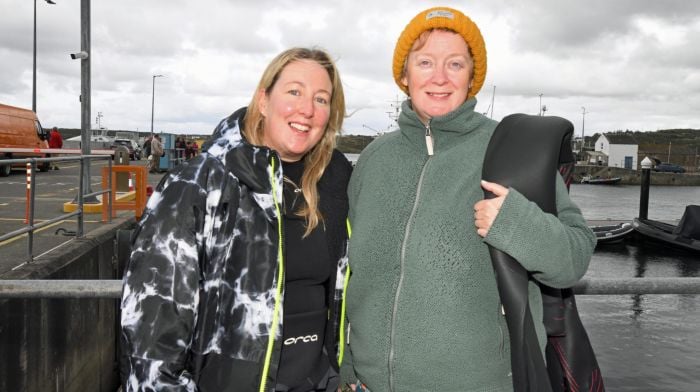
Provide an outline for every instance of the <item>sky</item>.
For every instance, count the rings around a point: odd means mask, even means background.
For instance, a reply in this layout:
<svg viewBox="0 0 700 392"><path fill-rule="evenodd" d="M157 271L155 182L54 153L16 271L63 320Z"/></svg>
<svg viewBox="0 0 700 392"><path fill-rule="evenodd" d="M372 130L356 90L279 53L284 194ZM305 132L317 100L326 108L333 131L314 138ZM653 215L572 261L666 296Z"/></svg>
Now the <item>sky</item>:
<svg viewBox="0 0 700 392"><path fill-rule="evenodd" d="M464 12L479 26L486 42L488 67L485 83L477 97L476 110L499 120L511 113L539 114L541 105L546 106L545 114L563 117L574 123L576 136L619 130L655 131L660 129L700 127L700 1L672 0L476 0L470 1L268 0L124 0L91 2L91 123L110 129L150 131L152 100L155 132L209 134L220 120L249 102L265 66L280 52L292 46L315 46L327 50L337 63L344 87L348 116L344 123L344 133L372 135L394 129L393 117L399 102L407 98L394 83L391 68L394 45L405 25L419 12L433 6L451 6ZM80 128L80 62L68 56L80 51L80 0L55 0L55 5L37 0L37 113L44 127ZM26 0L0 0L0 103L27 108L32 106L33 2Z"/></svg>

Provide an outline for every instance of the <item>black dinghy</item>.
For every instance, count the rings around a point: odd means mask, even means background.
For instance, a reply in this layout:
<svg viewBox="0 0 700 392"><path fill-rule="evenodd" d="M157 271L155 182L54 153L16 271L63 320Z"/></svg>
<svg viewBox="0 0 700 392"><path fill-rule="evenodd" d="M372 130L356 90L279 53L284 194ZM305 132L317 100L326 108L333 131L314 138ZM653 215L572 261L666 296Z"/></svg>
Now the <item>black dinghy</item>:
<svg viewBox="0 0 700 392"><path fill-rule="evenodd" d="M674 225L663 222L647 219L634 218L633 225L635 231L645 238L668 245L672 247L682 249L693 252L700 252L700 205L688 205L678 225Z"/></svg>
<svg viewBox="0 0 700 392"><path fill-rule="evenodd" d="M598 245L607 244L612 244L622 242L630 233L634 231L634 227L631 223L625 222L611 225L590 226L596 236Z"/></svg>

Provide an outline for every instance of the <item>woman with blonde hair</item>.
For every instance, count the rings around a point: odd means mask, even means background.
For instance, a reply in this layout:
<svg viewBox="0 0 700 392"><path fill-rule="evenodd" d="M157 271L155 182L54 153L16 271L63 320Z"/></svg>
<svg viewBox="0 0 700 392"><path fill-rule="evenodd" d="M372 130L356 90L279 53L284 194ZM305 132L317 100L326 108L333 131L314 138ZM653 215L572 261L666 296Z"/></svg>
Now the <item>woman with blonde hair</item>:
<svg viewBox="0 0 700 392"><path fill-rule="evenodd" d="M352 167L334 147L345 114L344 95L337 69L327 53L317 49L294 48L277 55L264 72L249 106L223 120L201 153L164 178L151 198L134 236L133 251L125 274L122 304L122 377L126 391L158 390L181 391L335 391L339 382L338 371L343 287L347 265L346 246L347 185Z"/></svg>

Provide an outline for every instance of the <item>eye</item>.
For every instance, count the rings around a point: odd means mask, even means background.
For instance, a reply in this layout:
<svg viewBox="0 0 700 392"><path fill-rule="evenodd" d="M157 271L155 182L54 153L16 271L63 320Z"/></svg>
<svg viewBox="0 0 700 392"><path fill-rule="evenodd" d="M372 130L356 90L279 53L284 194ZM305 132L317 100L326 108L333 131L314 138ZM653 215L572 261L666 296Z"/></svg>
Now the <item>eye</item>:
<svg viewBox="0 0 700 392"><path fill-rule="evenodd" d="M449 63L449 67L452 69L457 70L463 69L465 66L462 62L458 61L453 61Z"/></svg>
<svg viewBox="0 0 700 392"><path fill-rule="evenodd" d="M431 65L431 61L427 59L419 59L418 62L418 66L423 68L432 66Z"/></svg>
<svg viewBox="0 0 700 392"><path fill-rule="evenodd" d="M296 89L292 89L288 91L288 94L295 96L300 96L301 94L302 93L298 90Z"/></svg>
<svg viewBox="0 0 700 392"><path fill-rule="evenodd" d="M316 102L323 105L327 105L329 102L329 101L326 97L322 96L318 96L320 97L316 97L315 100Z"/></svg>

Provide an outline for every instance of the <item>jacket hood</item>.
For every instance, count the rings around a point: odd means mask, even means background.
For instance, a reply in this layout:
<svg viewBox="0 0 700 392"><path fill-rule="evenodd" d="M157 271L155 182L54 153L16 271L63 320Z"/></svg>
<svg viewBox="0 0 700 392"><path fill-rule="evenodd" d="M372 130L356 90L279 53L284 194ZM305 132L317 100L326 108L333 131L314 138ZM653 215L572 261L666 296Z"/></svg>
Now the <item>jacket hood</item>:
<svg viewBox="0 0 700 392"><path fill-rule="evenodd" d="M214 131L211 138L202 147L203 153L222 162L226 169L232 172L240 181L248 186L255 192L261 194L272 194L272 186L270 180L271 161L275 158L275 178L279 179L278 183L281 184L282 175L280 161L275 152L265 146L253 146L245 140L242 132L247 108L243 107L221 121ZM278 200L281 200L281 189L279 191Z"/></svg>

